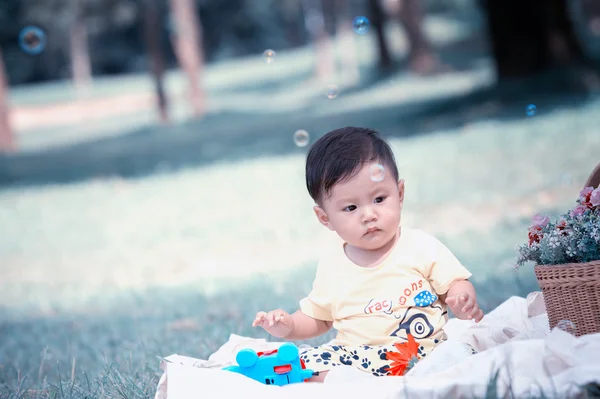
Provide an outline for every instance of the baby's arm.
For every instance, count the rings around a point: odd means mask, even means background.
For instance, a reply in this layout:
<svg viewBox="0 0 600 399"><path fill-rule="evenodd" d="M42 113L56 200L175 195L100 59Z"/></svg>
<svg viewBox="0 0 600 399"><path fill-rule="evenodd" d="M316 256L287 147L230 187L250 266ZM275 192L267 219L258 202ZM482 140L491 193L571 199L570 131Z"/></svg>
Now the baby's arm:
<svg viewBox="0 0 600 399"><path fill-rule="evenodd" d="M275 337L290 340L303 340L319 336L329 331L332 327L333 322L315 319L306 315L300 310L291 315L284 310L278 309L267 313L263 312L258 312L252 326L261 326L270 334Z"/></svg>
<svg viewBox="0 0 600 399"><path fill-rule="evenodd" d="M303 340L313 338L324 334L332 328L332 322L330 321L318 320L304 314L301 310L298 310L291 316L294 323L294 328L288 336L284 337L289 340Z"/></svg>
<svg viewBox="0 0 600 399"><path fill-rule="evenodd" d="M446 298L453 297L457 295L462 293L466 293L470 296L476 299L476 292L474 287L472 283L468 280L459 280L450 286L448 291L445 296Z"/></svg>
<svg viewBox="0 0 600 399"><path fill-rule="evenodd" d="M442 295L442 299L450 308L456 317L463 320L467 319L470 320L472 319L478 322L483 318L483 312L479 307L477 301L477 296L473 284L468 280L460 280L451 285L448 291L445 295Z"/></svg>

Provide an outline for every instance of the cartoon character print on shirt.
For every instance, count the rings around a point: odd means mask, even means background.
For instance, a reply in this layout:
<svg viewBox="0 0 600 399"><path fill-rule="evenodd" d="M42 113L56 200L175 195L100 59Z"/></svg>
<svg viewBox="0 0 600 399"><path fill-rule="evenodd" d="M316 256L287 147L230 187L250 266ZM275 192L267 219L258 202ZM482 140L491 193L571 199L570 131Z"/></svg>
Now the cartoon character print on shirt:
<svg viewBox="0 0 600 399"><path fill-rule="evenodd" d="M419 309L430 308L438 310L442 317L447 313L441 306L433 304L439 299L437 295L424 288L424 278L417 281L413 281L403 289L397 303L404 307L411 299L414 305L394 311L394 300L386 299L371 298L362 311L366 314L370 314L383 313L392 316L396 319L400 320L398 327L390 336L393 336L406 339L409 334L418 340L429 338L433 335L435 329L428 318L432 316L419 311Z"/></svg>
<svg viewBox="0 0 600 399"><path fill-rule="evenodd" d="M410 333L416 340L428 338L434 333L434 326L431 324L427 315L418 311L414 312L410 310L428 307L439 310L442 317L448 312L438 305L432 305L438 300L438 296L427 290L423 290L416 295L413 299L415 305L407 308L403 315L398 314L394 314L394 317L400 320L398 328L390 336L402 336L406 337Z"/></svg>
<svg viewBox="0 0 600 399"><path fill-rule="evenodd" d="M394 314L395 318L400 320L398 327L390 336L404 338L410 333L415 339L419 340L429 338L434 332L434 327L430 322L428 317L425 313L411 311L414 309L419 309L419 306L410 306L405 310L404 314ZM445 313L440 305L429 305L428 307L439 310L443 316Z"/></svg>

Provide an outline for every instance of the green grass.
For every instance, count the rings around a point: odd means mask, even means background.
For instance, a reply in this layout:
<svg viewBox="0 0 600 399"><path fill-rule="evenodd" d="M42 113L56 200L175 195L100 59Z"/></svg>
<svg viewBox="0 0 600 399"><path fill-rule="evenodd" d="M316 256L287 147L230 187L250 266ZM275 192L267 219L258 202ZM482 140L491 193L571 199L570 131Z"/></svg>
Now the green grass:
<svg viewBox="0 0 600 399"><path fill-rule="evenodd" d="M10 278L2 284L4 308L0 312L0 393L14 397L67 398L151 398L157 382L159 357L176 353L205 359L233 334L268 338L264 332L250 328L256 310L278 307L293 310L299 299L309 291L315 264L315 253L304 254L322 237L303 193L300 157L291 156L280 159L264 159L154 176L142 180L117 183L125 186L115 189L115 181L82 182L74 185L12 190L0 194L0 220L12 229L0 245L5 262L2 273ZM511 295L524 295L538 288L531 270L514 271L510 268L515 246L523 240L530 215L527 206L557 213L569 205L592 164L573 150L596 152L600 147L596 136L579 132L578 144L565 153L559 165L543 154L554 144L565 148L570 142L555 129L519 142L522 133L482 127L480 135L462 132L392 142L401 155L398 160L408 185L405 221L436 233L474 272L482 307L489 311ZM483 157L489 159L496 154L499 162L488 166L496 178L487 180L485 168L475 167ZM279 205L270 207L268 218L250 212L276 196ZM490 221L468 220L457 208L486 214ZM559 175L561 165L568 165L576 182L565 181ZM515 162L526 152L533 152L531 164ZM233 244L239 253L216 262ZM210 187L221 196L202 195L201 187ZM253 247L261 248L246 262L241 261ZM315 344L331 339L331 333L308 342ZM537 194L556 191L549 202ZM465 177L459 181L446 178L455 172ZM444 165L458 158L453 171ZM278 254L267 253L269 246L280 249ZM510 153L510 162L502 161L503 152ZM181 262L202 255L202 261ZM530 122L514 123L515 130ZM421 167L410 167L421 159ZM505 182L520 174L510 185ZM71 251L76 261L68 262ZM205 225L215 226L207 233ZM239 272L238 278L226 278Z"/></svg>

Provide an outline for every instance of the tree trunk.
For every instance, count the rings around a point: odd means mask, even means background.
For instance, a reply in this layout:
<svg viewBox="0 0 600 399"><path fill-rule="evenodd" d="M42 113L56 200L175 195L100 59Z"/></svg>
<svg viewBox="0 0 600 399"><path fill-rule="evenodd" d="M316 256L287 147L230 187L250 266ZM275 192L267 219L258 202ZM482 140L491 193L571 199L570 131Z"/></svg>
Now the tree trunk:
<svg viewBox="0 0 600 399"><path fill-rule="evenodd" d="M422 0L401 0L401 4L398 16L401 23L407 35L409 43L409 52L408 57L410 68L417 73L431 73L438 65L437 59L433 54L432 48L423 28L424 16L424 12L422 8Z"/></svg>
<svg viewBox="0 0 600 399"><path fill-rule="evenodd" d="M70 49L72 77L75 88L79 91L84 90L90 86L92 80L91 65L88 48L88 37L81 0L73 0L73 12L74 16L70 28Z"/></svg>
<svg viewBox="0 0 600 399"><path fill-rule="evenodd" d="M144 4L145 8L144 29L144 39L150 63L150 68L154 83L160 121L164 124L169 123L168 106L168 99L165 91L164 84L165 64L162 46L162 19L159 13L158 6L155 0L146 0Z"/></svg>
<svg viewBox="0 0 600 399"><path fill-rule="evenodd" d="M302 14L302 4L296 0L283 0L276 3L280 8L281 15L287 39L291 47L294 48L302 46L306 44L305 36L303 31L303 27L301 23L301 19L297 17Z"/></svg>
<svg viewBox="0 0 600 399"><path fill-rule="evenodd" d="M8 90L8 80L5 71L1 48L0 49L0 153L5 152L10 152L15 150L15 143L10 124L9 117Z"/></svg>
<svg viewBox="0 0 600 399"><path fill-rule="evenodd" d="M193 112L196 117L203 115L205 111L205 93L200 76L203 76L204 60L202 37L202 28L201 23L197 15L195 5L193 0L169 0L175 28L171 33L171 38L175 54L178 60L180 66L187 75L189 82L189 94Z"/></svg>
<svg viewBox="0 0 600 399"><path fill-rule="evenodd" d="M377 39L377 43L379 58L379 67L382 69L389 69L392 65L392 60L387 40L385 34L385 25L386 15L379 1L380 0L369 0L369 13L371 25L375 31Z"/></svg>
<svg viewBox="0 0 600 399"><path fill-rule="evenodd" d="M487 12L489 32L492 52L495 60L498 81L514 78L533 76L557 68L587 64L587 59L582 48L577 40L571 23L566 0L546 0L542 1L526 0L485 0L484 4Z"/></svg>
<svg viewBox="0 0 600 399"><path fill-rule="evenodd" d="M595 36L600 36L600 1L596 0L583 0L581 7L582 9L582 14L586 16L588 20L584 23L587 23L589 31Z"/></svg>
<svg viewBox="0 0 600 399"><path fill-rule="evenodd" d="M327 31L325 23L324 6L323 0L303 0L305 20L306 27L310 35L315 53L315 75L318 80L326 81L332 78L335 73L335 58L334 51L330 36Z"/></svg>
<svg viewBox="0 0 600 399"><path fill-rule="evenodd" d="M336 0L336 16L338 16L338 21L336 30L339 41L343 50L341 54L343 71L345 76L349 83L354 84L360 80L360 75L357 51L356 46L352 23L352 18L349 6L349 0Z"/></svg>

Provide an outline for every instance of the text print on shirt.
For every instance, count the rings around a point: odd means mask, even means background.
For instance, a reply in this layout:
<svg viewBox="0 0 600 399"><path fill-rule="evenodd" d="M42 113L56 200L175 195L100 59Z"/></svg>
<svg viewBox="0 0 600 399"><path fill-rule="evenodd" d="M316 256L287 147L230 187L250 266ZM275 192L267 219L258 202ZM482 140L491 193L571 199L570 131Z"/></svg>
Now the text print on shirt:
<svg viewBox="0 0 600 399"><path fill-rule="evenodd" d="M393 313L393 301L389 299L378 299L372 298L364 308L364 314L371 314L381 312L390 315ZM407 298L411 297L416 291L423 287L423 280L421 279L416 282L413 282L402 291L403 295L399 296L398 303L402 306L406 305ZM437 300L437 296L425 290L417 294L414 298L415 305L418 306L425 307L430 305Z"/></svg>

